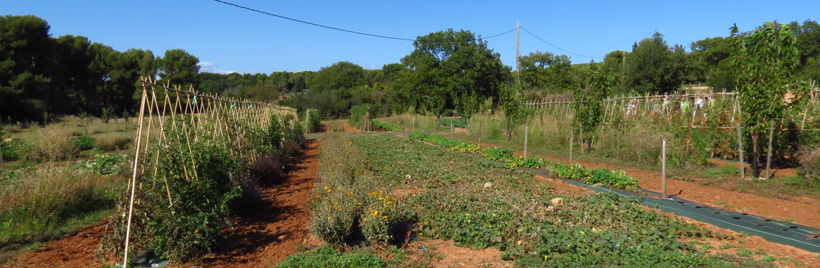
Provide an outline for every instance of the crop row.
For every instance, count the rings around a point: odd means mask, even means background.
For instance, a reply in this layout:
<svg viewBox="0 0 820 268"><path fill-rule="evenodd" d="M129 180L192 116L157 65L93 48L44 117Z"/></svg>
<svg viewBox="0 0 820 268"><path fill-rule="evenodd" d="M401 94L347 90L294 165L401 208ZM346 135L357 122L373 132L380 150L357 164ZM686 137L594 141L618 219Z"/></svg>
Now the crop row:
<svg viewBox="0 0 820 268"><path fill-rule="evenodd" d="M374 120L372 122L374 126L383 129L387 131L402 131L405 129L402 127L382 122Z"/></svg>
<svg viewBox="0 0 820 268"><path fill-rule="evenodd" d="M601 266L633 266L651 263L660 266L688 266L727 267L739 262L740 256L711 257L690 243L678 242L682 238L711 237L720 238L709 232L654 211L645 211L637 199L625 199L612 194L597 194L566 198L562 204L554 204L550 201L557 196L548 183L537 181L531 172L510 167L506 164L467 154L458 153L391 135L352 137L352 143L358 151L356 158L364 156L363 167L374 180L369 182L400 203L407 214L415 215L404 223L414 226L415 237L454 240L458 245L479 248L494 247L502 251L503 259L515 261L518 265L532 267ZM333 161L321 165L323 170L331 165L338 167Z"/></svg>
<svg viewBox="0 0 820 268"><path fill-rule="evenodd" d="M492 147L481 149L479 145L463 141L450 139L440 136L418 132L414 132L409 135L410 138L421 140L460 152L478 153L486 159L504 162L511 167L524 167L537 169L542 168L546 168L552 176L563 179L569 179L580 180L587 184L600 185L630 190L636 190L638 182L637 179L629 176L622 170L592 169L588 169L577 164L571 165L555 162L551 162L540 157L533 155L526 158L519 156L515 156L512 150L508 148L502 148Z"/></svg>

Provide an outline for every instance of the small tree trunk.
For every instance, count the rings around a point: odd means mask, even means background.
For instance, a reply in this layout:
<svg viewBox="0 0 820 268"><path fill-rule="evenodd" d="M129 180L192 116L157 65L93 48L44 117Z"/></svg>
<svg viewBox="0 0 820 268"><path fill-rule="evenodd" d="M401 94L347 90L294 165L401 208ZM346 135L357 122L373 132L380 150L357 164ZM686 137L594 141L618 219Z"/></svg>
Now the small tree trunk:
<svg viewBox="0 0 820 268"><path fill-rule="evenodd" d="M752 166L753 178L758 178L760 174L758 167L758 155L759 157L758 148L758 139L759 135L756 134L752 136L753 155L752 153Z"/></svg>
<svg viewBox="0 0 820 268"><path fill-rule="evenodd" d="M771 178L770 168L771 166L771 159L773 152L773 141L774 126L773 122L770 128L769 139L766 166L766 178L769 179Z"/></svg>

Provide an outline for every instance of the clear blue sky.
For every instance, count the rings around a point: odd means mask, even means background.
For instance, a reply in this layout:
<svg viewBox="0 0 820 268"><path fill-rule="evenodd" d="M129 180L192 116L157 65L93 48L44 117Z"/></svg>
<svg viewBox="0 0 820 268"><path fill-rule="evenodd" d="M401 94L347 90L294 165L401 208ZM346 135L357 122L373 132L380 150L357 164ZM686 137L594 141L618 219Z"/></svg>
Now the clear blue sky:
<svg viewBox="0 0 820 268"><path fill-rule="evenodd" d="M729 27L736 23L742 31L750 30L766 21L788 22L820 19L820 1L665 1L426 1L359 0L341 1L273 1L225 0L230 2L293 18L350 30L411 39L433 32L450 28L468 30L486 37L513 29L518 21L525 28L554 45L576 54L598 57L595 61L602 61L603 55L615 50L631 50L632 43L651 36L656 31L662 33L669 45L682 44L688 48L690 43L708 37L727 36ZM87 36L91 41L102 43L121 51L131 48L149 49L160 56L168 49L181 48L198 57L205 72L233 71L243 73L316 70L339 61L349 61L369 69L379 69L383 64L396 63L413 50L412 42L375 38L330 30L256 13L209 0L85 1L72 0L0 0L0 14L7 15L31 14L45 19L51 26L51 35L55 37L67 34ZM521 54L543 51L570 55L574 63L590 62L591 58L568 54L521 31ZM489 47L500 54L504 63L511 66L515 64L516 35L512 33L487 40Z"/></svg>

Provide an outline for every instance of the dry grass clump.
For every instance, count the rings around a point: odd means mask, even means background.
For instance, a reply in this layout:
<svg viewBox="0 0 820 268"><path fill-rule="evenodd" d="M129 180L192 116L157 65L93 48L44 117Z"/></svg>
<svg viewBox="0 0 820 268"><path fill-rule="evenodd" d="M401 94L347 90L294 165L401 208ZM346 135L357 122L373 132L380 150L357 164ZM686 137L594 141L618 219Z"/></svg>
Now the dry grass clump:
<svg viewBox="0 0 820 268"><path fill-rule="evenodd" d="M115 151L122 150L128 148L131 142L131 139L127 137L108 135L110 136L105 136L98 138L96 144L96 148L101 150L108 151Z"/></svg>
<svg viewBox="0 0 820 268"><path fill-rule="evenodd" d="M72 139L71 129L57 125L52 125L45 127L31 130L31 137L23 149L23 157L26 161L35 162L52 162L68 160L77 156L79 149Z"/></svg>
<svg viewBox="0 0 820 268"><path fill-rule="evenodd" d="M0 240L6 240L15 233L24 233L28 231L42 231L54 228L68 219L104 208L112 206L113 187L112 178L99 176L89 169L79 169L68 166L48 166L37 169L25 170L19 177L8 182L0 187L0 219L4 224L0 225Z"/></svg>

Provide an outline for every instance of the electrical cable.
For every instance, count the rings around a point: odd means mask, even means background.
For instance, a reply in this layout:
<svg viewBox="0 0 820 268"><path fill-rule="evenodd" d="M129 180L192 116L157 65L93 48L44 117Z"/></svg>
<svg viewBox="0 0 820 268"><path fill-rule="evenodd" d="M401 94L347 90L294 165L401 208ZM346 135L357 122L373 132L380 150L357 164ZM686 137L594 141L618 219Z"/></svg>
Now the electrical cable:
<svg viewBox="0 0 820 268"><path fill-rule="evenodd" d="M214 0L214 1L228 5L247 10L263 14L280 18L297 22L323 28L356 34L374 37L388 39L406 41L414 41L415 39L402 38L368 33L350 30L329 26L320 24L297 19L284 16L248 7L224 1L220 0Z"/></svg>
<svg viewBox="0 0 820 268"><path fill-rule="evenodd" d="M260 10L221 0L213 0L223 4L232 6L254 12L275 17L292 21L309 25L328 29L350 33L355 34L368 36L372 37L396 40L405 41L415 41L415 39L397 37L382 35L374 34L351 30L344 29L311 22L284 16ZM507 34L516 30L516 28L511 29L511 30L490 36L482 39L484 40L500 36Z"/></svg>
<svg viewBox="0 0 820 268"><path fill-rule="evenodd" d="M570 54L572 55L589 58L593 59L597 58L601 58L602 59L604 57L596 57L579 54L563 49L555 45L550 43L534 34L523 27L520 28L539 40L557 49Z"/></svg>
<svg viewBox="0 0 820 268"><path fill-rule="evenodd" d="M514 28L510 30L505 32L494 35L485 38L481 38L485 40L492 38L504 35L512 32L516 30L518 28Z"/></svg>

